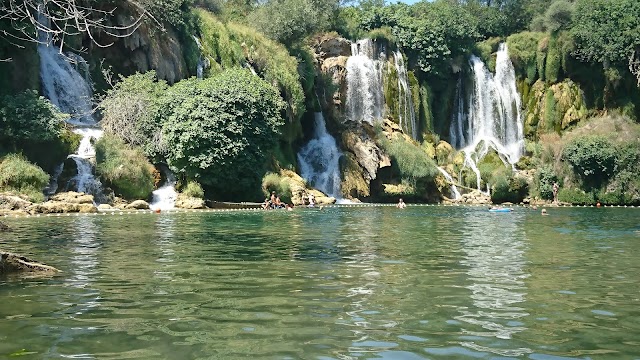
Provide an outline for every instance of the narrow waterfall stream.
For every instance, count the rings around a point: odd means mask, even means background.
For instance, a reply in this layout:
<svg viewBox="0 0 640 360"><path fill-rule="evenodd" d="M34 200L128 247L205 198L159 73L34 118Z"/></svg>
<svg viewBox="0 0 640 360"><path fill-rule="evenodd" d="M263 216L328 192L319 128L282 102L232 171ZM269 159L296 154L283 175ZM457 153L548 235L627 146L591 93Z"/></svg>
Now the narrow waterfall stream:
<svg viewBox="0 0 640 360"><path fill-rule="evenodd" d="M40 74L44 95L63 112L72 115L68 122L75 127L74 132L83 136L79 147L75 154L69 156L77 165L78 173L71 182L79 192L89 193L95 196L97 201L102 195L102 184L94 175L94 168L95 150L92 143L92 139L99 139L102 135L102 130L98 129L96 122L92 115L92 93L86 63L81 57L74 54L60 54L59 50L45 34L41 33L39 37L38 52L40 59ZM80 69L84 72L84 76L80 73ZM44 21L41 15L39 21Z"/></svg>
<svg viewBox="0 0 640 360"><path fill-rule="evenodd" d="M418 128L416 116L411 89L409 83L408 73L405 64L402 52L398 50L393 53L394 57L394 65L396 69L398 80L398 84L399 124L405 134L410 135L414 140L418 140Z"/></svg>
<svg viewBox="0 0 640 360"><path fill-rule="evenodd" d="M441 167L436 167L449 183L452 199L456 200L462 197L456 186L453 178L446 170Z"/></svg>
<svg viewBox="0 0 640 360"><path fill-rule="evenodd" d="M335 138L327 132L324 116L321 112L315 113L314 132L313 138L301 149L297 156L302 177L306 180L314 187L326 194L334 197L337 199L341 198L341 181L339 165L339 160L342 155L337 146Z"/></svg>
<svg viewBox="0 0 640 360"><path fill-rule="evenodd" d="M470 60L470 64L473 74L473 85L466 100L462 81L458 82L454 115L450 127L450 143L465 153L465 166L469 167L476 173L478 190L480 190L481 179L477 164L491 149L495 150L506 165L514 165L522 156L524 145L523 125L521 119L521 100L516 88L514 67L509 58L507 45L503 43L499 47L496 60L496 74L492 74L478 57L472 56Z"/></svg>
<svg viewBox="0 0 640 360"><path fill-rule="evenodd" d="M157 190L153 191L152 196L152 200L149 205L150 209L155 210L171 210L175 208L175 204L177 196L177 193L175 189L175 186L177 182L175 175L169 169L165 167L161 167L162 172L164 176L165 180L162 186L160 186Z"/></svg>
<svg viewBox="0 0 640 360"><path fill-rule="evenodd" d="M364 39L351 44L351 55L347 61L347 89L346 108L347 116L350 120L360 122L364 121L373 124L373 122L382 118L384 113L383 74L385 56L384 52L377 52L374 42L370 39Z"/></svg>

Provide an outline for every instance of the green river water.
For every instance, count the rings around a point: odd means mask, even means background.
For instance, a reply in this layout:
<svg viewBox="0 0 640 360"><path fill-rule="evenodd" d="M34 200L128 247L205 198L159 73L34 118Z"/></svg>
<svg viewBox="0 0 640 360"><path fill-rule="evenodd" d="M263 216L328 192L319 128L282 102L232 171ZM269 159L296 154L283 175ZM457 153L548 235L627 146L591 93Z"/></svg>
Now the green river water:
<svg viewBox="0 0 640 360"><path fill-rule="evenodd" d="M330 207L323 210L253 211L75 216L3 219L14 231L0 234L0 248L29 256L62 269L62 274L47 278L0 278L0 358L49 359L446 359L640 359L640 209L551 208L547 217L536 211L518 207L514 213L488 213L485 208L411 206L403 210L381 207Z"/></svg>

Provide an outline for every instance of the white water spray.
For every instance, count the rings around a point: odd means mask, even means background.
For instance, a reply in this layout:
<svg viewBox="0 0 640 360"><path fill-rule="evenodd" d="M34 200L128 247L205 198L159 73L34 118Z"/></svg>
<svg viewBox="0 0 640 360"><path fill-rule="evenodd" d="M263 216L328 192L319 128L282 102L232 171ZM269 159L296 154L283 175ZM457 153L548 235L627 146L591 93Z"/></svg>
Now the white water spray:
<svg viewBox="0 0 640 360"><path fill-rule="evenodd" d="M398 82L398 88L399 120L399 124L405 134L410 135L414 140L418 140L418 131L415 111L411 89L409 85L408 74L401 51L399 50L393 53L394 57L394 64L397 72Z"/></svg>
<svg viewBox="0 0 640 360"><path fill-rule="evenodd" d="M470 60L470 65L473 71L473 87L469 94L469 99L465 101L462 81L458 81L456 108L450 129L451 144L465 153L465 166L469 167L476 173L478 189L480 190L480 174L476 164L492 149L496 151L505 164L514 165L522 155L524 147L524 137L520 111L521 107L520 95L517 93L514 68L509 58L507 45L502 43L497 54L495 76L488 71L484 64L479 58L472 56Z"/></svg>
<svg viewBox="0 0 640 360"><path fill-rule="evenodd" d="M386 56L383 52L377 53L374 42L370 39L364 39L356 42L351 45L351 50L352 54L347 61L347 89L346 108L347 116L350 120L360 122L364 121L372 124L383 117L384 102L383 87L383 69Z"/></svg>
<svg viewBox="0 0 640 360"><path fill-rule="evenodd" d="M150 209L155 210L171 210L175 208L175 202L177 197L177 193L175 189L176 181L175 175L168 169L162 169L165 175L166 179L164 185L160 187L152 193L152 200L150 204Z"/></svg>
<svg viewBox="0 0 640 360"><path fill-rule="evenodd" d="M315 114L315 128L313 137L300 151L297 155L302 177L308 181L311 185L324 193L337 198L341 198L341 180L339 168L339 161L341 154L337 147L335 138L327 132L323 113L319 112Z"/></svg>

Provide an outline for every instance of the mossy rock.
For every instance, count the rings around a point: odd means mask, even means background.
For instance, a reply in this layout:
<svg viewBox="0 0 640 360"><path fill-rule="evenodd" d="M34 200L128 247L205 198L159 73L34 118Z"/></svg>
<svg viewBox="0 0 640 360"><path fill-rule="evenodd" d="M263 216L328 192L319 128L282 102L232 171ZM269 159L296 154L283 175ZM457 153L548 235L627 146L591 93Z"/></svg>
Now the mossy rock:
<svg viewBox="0 0 640 360"><path fill-rule="evenodd" d="M347 152L344 155L341 161L341 167L343 178L341 185L343 196L350 198L370 197L370 183L364 175L361 167L358 162L356 156Z"/></svg>
<svg viewBox="0 0 640 360"><path fill-rule="evenodd" d="M435 150L435 152L438 164L443 164L449 162L450 159L455 150L454 149L448 142L442 140L436 145Z"/></svg>

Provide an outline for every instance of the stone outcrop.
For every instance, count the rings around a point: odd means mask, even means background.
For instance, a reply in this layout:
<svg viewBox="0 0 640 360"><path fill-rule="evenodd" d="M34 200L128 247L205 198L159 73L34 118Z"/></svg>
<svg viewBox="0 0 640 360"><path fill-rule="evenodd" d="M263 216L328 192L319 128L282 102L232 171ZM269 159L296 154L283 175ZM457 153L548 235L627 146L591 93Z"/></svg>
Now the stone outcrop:
<svg viewBox="0 0 640 360"><path fill-rule="evenodd" d="M345 38L339 37L328 36L324 36L317 40L314 46L314 50L317 57L322 60L329 58L341 57L347 57L351 55L351 42Z"/></svg>
<svg viewBox="0 0 640 360"><path fill-rule="evenodd" d="M53 201L49 201L39 204L34 204L27 209L30 214L38 214L36 213L44 214L67 213L93 213L97 212L97 207L92 204L84 204L72 203Z"/></svg>
<svg viewBox="0 0 640 360"><path fill-rule="evenodd" d="M149 205L146 201L142 200L136 200L131 203L125 206L125 209L132 210L130 209L139 210L147 210L149 209Z"/></svg>
<svg viewBox="0 0 640 360"><path fill-rule="evenodd" d="M296 206L307 205L309 194L313 194L315 198L316 204L323 205L332 204L336 202L336 198L328 196L320 191L315 189L307 189L305 180L300 175L290 170L281 170L280 174L288 184L291 194L291 201L295 207Z"/></svg>
<svg viewBox="0 0 640 360"><path fill-rule="evenodd" d="M0 250L0 275L19 273L40 274L44 275L57 273L59 270L53 267L35 261L26 257L16 254Z"/></svg>
<svg viewBox="0 0 640 360"><path fill-rule="evenodd" d="M26 210L33 203L20 197L8 194L0 194L0 210L9 210L13 211L22 210Z"/></svg>
<svg viewBox="0 0 640 360"><path fill-rule="evenodd" d="M542 133L555 131L558 132L569 128L586 119L588 115L588 110L585 103L583 92L577 84L570 80L566 80L562 82L549 86L541 80L537 80L531 88L528 94L524 122L524 129L525 135L530 136L538 135Z"/></svg>
<svg viewBox="0 0 640 360"><path fill-rule="evenodd" d="M181 193L179 193L176 198L175 205L176 208L185 209L206 209L205 201L199 198L191 197Z"/></svg>
<svg viewBox="0 0 640 360"><path fill-rule="evenodd" d="M444 202L454 202L463 204L478 205L488 205L492 204L490 196L483 193L477 190L468 193L462 194L461 198L454 201L450 199Z"/></svg>
<svg viewBox="0 0 640 360"><path fill-rule="evenodd" d="M71 192L66 192L60 193L53 195L50 199L51 201L67 203L74 204L92 204L93 206L94 200L94 196L89 194L70 191Z"/></svg>

